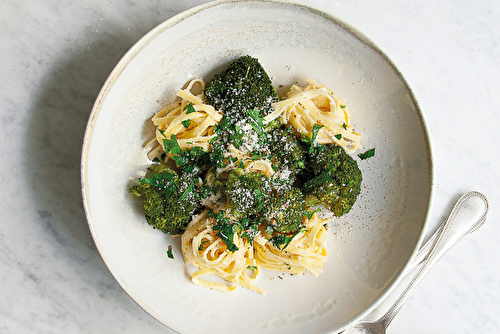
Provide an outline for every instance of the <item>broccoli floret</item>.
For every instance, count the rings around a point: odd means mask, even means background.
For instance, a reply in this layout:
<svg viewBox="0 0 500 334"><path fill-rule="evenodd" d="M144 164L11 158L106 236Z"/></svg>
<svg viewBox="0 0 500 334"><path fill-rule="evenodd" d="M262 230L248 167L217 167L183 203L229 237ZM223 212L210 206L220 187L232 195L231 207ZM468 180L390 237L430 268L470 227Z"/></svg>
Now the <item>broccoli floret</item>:
<svg viewBox="0 0 500 334"><path fill-rule="evenodd" d="M307 172L314 176L305 181L302 188L305 195L306 206L310 207L322 204L327 208L331 210L335 216L341 216L349 212L361 190L362 175L355 160L349 155L345 151L342 147L334 145L317 145L309 154Z"/></svg>
<svg viewBox="0 0 500 334"><path fill-rule="evenodd" d="M272 110L272 103L278 101L278 95L269 77L257 59L245 55L235 60L224 70L216 75L204 86L204 101L225 114L219 124L215 126L215 132L217 136L212 142L212 155L218 167L222 167L224 151L227 146L231 144L238 148L245 142L244 149L251 152L267 152L267 131L279 125L279 120L265 125L263 118Z"/></svg>
<svg viewBox="0 0 500 334"><path fill-rule="evenodd" d="M272 103L278 101L278 95L269 77L257 59L249 56L245 56L239 58L233 62L223 71L215 75L206 85L204 91L205 99L207 103L224 112L227 117L234 123L243 118L246 112L250 110L257 110L262 118L270 112Z"/></svg>
<svg viewBox="0 0 500 334"><path fill-rule="evenodd" d="M245 217L258 215L261 211L267 207L271 198L271 188L269 180L265 175L258 172L245 172L242 168L237 168L232 170L225 185L225 194L229 211L232 216L237 219Z"/></svg>
<svg viewBox="0 0 500 334"><path fill-rule="evenodd" d="M279 193L293 186L299 173L305 166L305 161L306 157L305 152L305 145L297 139L296 135L292 132L291 128L286 128L278 127L269 133L269 140L270 144L267 146L269 149L269 158L273 166L275 172L271 178L272 185Z"/></svg>
<svg viewBox="0 0 500 334"><path fill-rule="evenodd" d="M270 140L273 144L269 146L273 164L279 169L286 168L292 171L296 171L297 169L301 169L305 167L305 152L302 143L297 138L290 127L285 129L280 127L270 132Z"/></svg>
<svg viewBox="0 0 500 334"><path fill-rule="evenodd" d="M273 196L269 207L269 211L265 213L265 218L269 220L274 230L283 233L290 233L299 229L302 223L305 213L305 203L302 192L297 188L292 188L284 192Z"/></svg>
<svg viewBox="0 0 500 334"><path fill-rule="evenodd" d="M179 176L176 172L167 166L160 164L154 164L149 169L149 176L139 180L137 185L129 189L130 193L141 198L147 223L156 229L158 229L167 234L175 235L182 234L193 215L199 207L199 196L195 182L195 178L196 174L188 173L183 173Z"/></svg>

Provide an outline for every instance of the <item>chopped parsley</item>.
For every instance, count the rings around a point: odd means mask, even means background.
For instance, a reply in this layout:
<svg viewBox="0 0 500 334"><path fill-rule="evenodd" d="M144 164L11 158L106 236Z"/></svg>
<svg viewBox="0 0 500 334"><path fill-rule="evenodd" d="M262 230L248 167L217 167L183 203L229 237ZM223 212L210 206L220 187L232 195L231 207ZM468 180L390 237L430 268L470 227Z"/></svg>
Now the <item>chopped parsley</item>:
<svg viewBox="0 0 500 334"><path fill-rule="evenodd" d="M172 249L173 249L171 245L168 247L167 254L168 258L173 259L174 259L173 253Z"/></svg>
<svg viewBox="0 0 500 334"><path fill-rule="evenodd" d="M263 125L263 119L260 115L259 111L256 109L250 109L252 110L247 110L248 119L250 122L250 124L256 133L258 134L259 138L263 139L267 139L267 136L264 130Z"/></svg>
<svg viewBox="0 0 500 334"><path fill-rule="evenodd" d="M204 240L202 241L201 242L198 249L199 251L203 251L205 247L206 244L210 242L208 240Z"/></svg>
<svg viewBox="0 0 500 334"><path fill-rule="evenodd" d="M240 249L234 244L234 235L238 232L239 226L231 222L225 215L225 210L219 210L216 215L212 209L207 212L207 218L212 218L216 220L216 224L212 227L213 231L217 231L216 236L220 238L226 245L228 250L234 252Z"/></svg>
<svg viewBox="0 0 500 334"><path fill-rule="evenodd" d="M170 138L171 139L165 138L163 139L163 143L164 149L166 154L171 153L172 157L179 167L180 166L184 166L188 164L189 160L189 159L185 153L180 147L176 137L173 133ZM165 135L164 131L159 130L161 134L165 137Z"/></svg>
<svg viewBox="0 0 500 334"><path fill-rule="evenodd" d="M196 111L192 103L190 102L182 109L186 111L186 114L188 114L196 112Z"/></svg>
<svg viewBox="0 0 500 334"><path fill-rule="evenodd" d="M155 175L157 174L152 174L148 177L138 180L138 184L147 184L153 186L160 187L164 187L170 183L174 178L174 174L170 173L161 173L163 174Z"/></svg>
<svg viewBox="0 0 500 334"><path fill-rule="evenodd" d="M317 210L310 211L306 211L304 215L309 219L311 219L314 215L315 213L320 212L321 212L321 209L315 209Z"/></svg>
<svg viewBox="0 0 500 334"><path fill-rule="evenodd" d="M311 132L312 133L311 138L306 137L304 136L302 137L302 141L309 144L310 145L309 150L309 154L310 152L311 154L314 149L315 142L320 129L324 127L325 126L317 123L315 124L314 124L312 129Z"/></svg>
<svg viewBox="0 0 500 334"><path fill-rule="evenodd" d="M375 156L375 148L373 148L363 153L359 154L358 153L358 157L362 160L364 160L372 157Z"/></svg>
<svg viewBox="0 0 500 334"><path fill-rule="evenodd" d="M236 148L240 148L243 143L243 140L244 132L241 127L242 126L236 125L235 125L234 129L234 133L230 135L230 139L233 144L235 147Z"/></svg>
<svg viewBox="0 0 500 334"><path fill-rule="evenodd" d="M305 227L301 227L301 228L291 235L284 234L280 234L271 238L270 241L274 246L282 251L286 248L293 239L294 237L300 233L305 231Z"/></svg>
<svg viewBox="0 0 500 334"><path fill-rule="evenodd" d="M239 249L234 243L234 236L235 234L238 230L238 226L235 224L229 222L229 220L226 222L220 222L222 221L217 222L217 224L212 227L214 231L218 231L217 232L216 236L220 238L226 245L228 249L232 252L238 251Z"/></svg>
<svg viewBox="0 0 500 334"><path fill-rule="evenodd" d="M194 190L194 183L191 183L181 196L179 199L179 201L181 201L187 198Z"/></svg>

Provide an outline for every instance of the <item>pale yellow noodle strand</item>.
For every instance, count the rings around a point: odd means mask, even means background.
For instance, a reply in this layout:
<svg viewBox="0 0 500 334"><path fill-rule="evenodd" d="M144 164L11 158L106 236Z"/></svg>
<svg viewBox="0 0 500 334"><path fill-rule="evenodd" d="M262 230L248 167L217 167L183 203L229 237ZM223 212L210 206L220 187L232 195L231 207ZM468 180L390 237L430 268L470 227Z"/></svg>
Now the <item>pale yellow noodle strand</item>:
<svg viewBox="0 0 500 334"><path fill-rule="evenodd" d="M186 88L178 91L177 95L180 99L173 102L159 110L152 118L152 122L157 128L155 136L158 146L153 148L148 155L151 158L164 151L163 141L175 135L181 149L190 149L194 147L199 147L206 151L210 151L211 147L210 142L215 136L214 127L219 123L223 116L211 106L204 103L202 94L196 95L193 92L195 85L199 85L202 93L204 86L204 82L200 79L193 79L188 84ZM190 102L193 105L191 110L186 108Z"/></svg>
<svg viewBox="0 0 500 334"><path fill-rule="evenodd" d="M264 118L264 122L268 123L279 117L282 123L293 126L299 133L311 138L314 125L319 124L323 126L319 131L316 138L318 143L325 144L335 144L343 147L347 153L351 154L362 148L361 141L361 135L352 129L350 117L350 112L344 101L326 87L309 78L307 79L308 85L304 88L294 85L291 87L286 99L273 104L273 111Z"/></svg>
<svg viewBox="0 0 500 334"><path fill-rule="evenodd" d="M258 270L253 276L249 276L246 272L248 266L256 264L253 258L253 251L250 244L246 242L236 234L233 237L234 244L238 247L237 251L231 252L212 229L215 220L206 217L208 210L205 211L188 224L186 231L183 234L181 240L182 251L185 262L200 268L192 274L192 282L197 285L226 292L230 292L235 290L240 285L264 295L264 291L252 283L258 276ZM217 282L201 278L209 275L215 275L223 279L225 282Z"/></svg>
<svg viewBox="0 0 500 334"><path fill-rule="evenodd" d="M307 270L316 276L319 275L327 258L327 253L325 245L326 233L326 225L327 221L320 218L315 214L312 218L306 221L306 229L295 236L285 249L281 250L272 245L269 241L262 237L256 239L254 243L255 245L255 257L258 265L270 270L284 271L289 273L300 274Z"/></svg>

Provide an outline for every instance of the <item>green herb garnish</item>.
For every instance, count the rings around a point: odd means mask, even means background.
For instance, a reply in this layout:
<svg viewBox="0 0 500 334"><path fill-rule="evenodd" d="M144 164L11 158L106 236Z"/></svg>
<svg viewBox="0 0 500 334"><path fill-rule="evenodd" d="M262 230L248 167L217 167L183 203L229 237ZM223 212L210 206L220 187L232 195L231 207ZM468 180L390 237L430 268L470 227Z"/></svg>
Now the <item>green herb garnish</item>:
<svg viewBox="0 0 500 334"><path fill-rule="evenodd" d="M325 126L317 123L315 125L314 123L311 133L312 133L311 138L309 138L304 136L303 135L302 140L310 145L309 152L310 153L312 153L314 149L314 143L321 128Z"/></svg>
<svg viewBox="0 0 500 334"><path fill-rule="evenodd" d="M234 234L238 232L239 227L238 225L230 222L229 218L225 217L225 210L219 210L216 215L212 209L207 212L207 218L212 218L216 220L216 224L212 227L213 231L217 231L216 236L220 238L226 245L228 249L232 252L239 250L239 249L234 243Z"/></svg>
<svg viewBox="0 0 500 334"><path fill-rule="evenodd" d="M196 111L192 103L191 102L187 104L183 109L184 110L186 110L186 114L188 114L196 112Z"/></svg>
<svg viewBox="0 0 500 334"><path fill-rule="evenodd" d="M193 192L194 188L194 183L191 183L181 196L179 199L179 201L181 201L185 199L189 196L189 194Z"/></svg>
<svg viewBox="0 0 500 334"><path fill-rule="evenodd" d="M263 128L263 119L260 115L258 110L254 109L250 109L252 110L247 110L247 114L249 117L250 124L257 133L260 139L266 139L266 134Z"/></svg>
<svg viewBox="0 0 500 334"><path fill-rule="evenodd" d="M321 212L321 209L317 209L313 211L307 211L303 214L309 219L311 219L315 213L320 212Z"/></svg>
<svg viewBox="0 0 500 334"><path fill-rule="evenodd" d="M226 245L229 251L234 252L239 250L239 249L234 243L234 235L238 230L238 225L230 223L231 222L225 222L219 221L219 222L211 228L215 231L217 231L216 236L220 238Z"/></svg>
<svg viewBox="0 0 500 334"><path fill-rule="evenodd" d="M362 160L364 160L372 157L375 156L375 148L373 148L363 153L359 154L358 153L358 157Z"/></svg>
<svg viewBox="0 0 500 334"><path fill-rule="evenodd" d="M168 258L173 259L174 259L173 253L172 250L172 246L169 246L167 252L167 254Z"/></svg>
<svg viewBox="0 0 500 334"><path fill-rule="evenodd" d="M281 250L284 250L289 244L293 239L295 236L304 231L305 231L305 227L301 227L301 228L291 235L282 234L272 237L269 241L276 247Z"/></svg>
<svg viewBox="0 0 500 334"><path fill-rule="evenodd" d="M203 251L206 244L210 242L207 240L203 240L203 242L202 240L198 249L199 251Z"/></svg>

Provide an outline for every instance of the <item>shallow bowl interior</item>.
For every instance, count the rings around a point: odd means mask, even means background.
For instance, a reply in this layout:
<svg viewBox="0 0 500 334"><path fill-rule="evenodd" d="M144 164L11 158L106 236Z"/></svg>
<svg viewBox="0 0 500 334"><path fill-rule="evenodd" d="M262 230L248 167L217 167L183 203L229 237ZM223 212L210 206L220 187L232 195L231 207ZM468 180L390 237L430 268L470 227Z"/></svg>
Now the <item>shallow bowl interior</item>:
<svg viewBox="0 0 500 334"><path fill-rule="evenodd" d="M161 24L137 43L118 64L101 91L90 118L85 138L82 161L82 181L85 207L95 243L111 272L127 293L142 307L161 322L181 333L200 333L206 331L221 333L321 333L338 331L376 306L398 280L419 245L429 210L432 186L432 166L430 146L424 120L411 91L399 72L385 55L359 32L330 15L308 6L278 1L221 1L193 8ZM376 157L362 161L357 158L364 177L362 192L353 210L347 215L332 222L328 242L329 258L319 279L309 275L292 276L277 272L266 272L257 283L267 291L265 296L243 289L227 294L198 287L190 282L179 247L179 239L168 237L146 225L139 203L126 192L141 171L149 165L143 145L154 133L148 120L159 108L172 100L177 90L193 77L208 78L232 60L243 55L250 55L259 59L282 95L294 83L304 84L308 76L330 88L345 100L351 110L354 127L362 134L365 149L376 148ZM173 246L174 260L165 255L169 245Z"/></svg>

